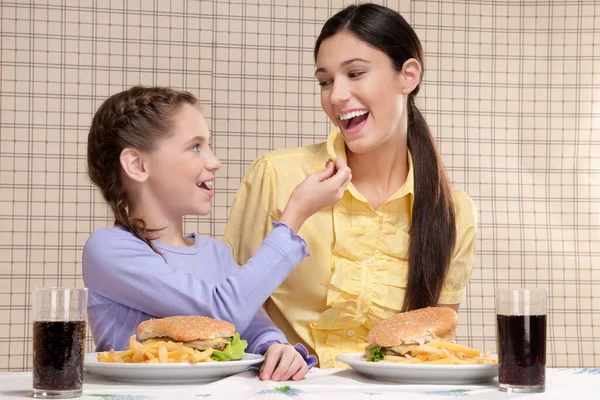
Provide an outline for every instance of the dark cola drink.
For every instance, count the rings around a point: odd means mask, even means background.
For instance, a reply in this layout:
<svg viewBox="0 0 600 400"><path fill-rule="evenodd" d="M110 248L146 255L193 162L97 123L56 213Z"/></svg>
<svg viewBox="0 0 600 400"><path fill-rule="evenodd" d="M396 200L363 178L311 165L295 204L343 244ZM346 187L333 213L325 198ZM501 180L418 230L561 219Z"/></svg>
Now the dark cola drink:
<svg viewBox="0 0 600 400"><path fill-rule="evenodd" d="M38 390L61 391L81 390L83 381L83 365L86 325L86 321L35 321L33 327L33 388Z"/></svg>
<svg viewBox="0 0 600 400"><path fill-rule="evenodd" d="M499 383L514 386L545 386L546 349L546 315L497 315L499 371Z"/></svg>

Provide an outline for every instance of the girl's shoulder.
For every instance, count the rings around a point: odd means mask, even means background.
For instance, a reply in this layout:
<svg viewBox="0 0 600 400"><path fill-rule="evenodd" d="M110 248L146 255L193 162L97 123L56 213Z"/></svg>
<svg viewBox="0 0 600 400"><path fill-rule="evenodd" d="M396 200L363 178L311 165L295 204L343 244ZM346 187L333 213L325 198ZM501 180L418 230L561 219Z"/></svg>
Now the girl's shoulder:
<svg viewBox="0 0 600 400"><path fill-rule="evenodd" d="M220 257L226 252L230 251L228 246L222 242L209 236L201 235L196 232L193 232L185 236L188 238L193 238L194 242L188 247L177 247L156 241L153 242L159 251L167 253L182 255L196 255L200 257Z"/></svg>
<svg viewBox="0 0 600 400"><path fill-rule="evenodd" d="M122 227L116 226L109 228L102 228L93 232L86 241L83 247L82 258L82 266L84 274L89 274L90 270L100 267L104 268L113 267L122 264L122 260L135 260L140 263L150 262L155 259L161 262L165 262L147 244L135 236L133 233Z"/></svg>
<svg viewBox="0 0 600 400"><path fill-rule="evenodd" d="M90 242L94 242L100 240L111 240L134 239L141 240L137 238L134 234L125 228L121 226L112 226L114 227L101 228L96 230L92 232L86 243Z"/></svg>
<svg viewBox="0 0 600 400"><path fill-rule="evenodd" d="M121 226L116 226L112 227L99 229L93 232L86 241L84 245L84 252L95 250L100 251L117 248L121 249L126 248L138 249L143 251L147 249L153 253L152 249L141 240L135 236L132 232Z"/></svg>
<svg viewBox="0 0 600 400"><path fill-rule="evenodd" d="M132 232L121 226L116 226L108 228L102 228L93 232L85 243L84 248L106 248L104 249L117 248L122 249L127 248L132 249L137 249L154 253L152 249L143 241L136 236ZM194 244L188 248L180 248L168 245L155 241L152 242L158 249L169 252L194 253L199 251L204 252L209 251L219 253L229 250L226 244L216 239L193 232L188 237L194 237Z"/></svg>

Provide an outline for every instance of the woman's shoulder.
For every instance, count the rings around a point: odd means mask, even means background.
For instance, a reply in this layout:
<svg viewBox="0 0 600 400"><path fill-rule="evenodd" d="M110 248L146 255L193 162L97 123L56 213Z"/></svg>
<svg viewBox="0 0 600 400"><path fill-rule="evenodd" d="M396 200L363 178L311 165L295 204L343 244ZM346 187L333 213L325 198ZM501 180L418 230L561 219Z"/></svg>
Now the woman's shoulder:
<svg viewBox="0 0 600 400"><path fill-rule="evenodd" d="M476 226L478 219L478 210L476 205L470 196L464 191L459 189L453 188L452 190L453 200L456 212L456 219L458 224L470 226Z"/></svg>
<svg viewBox="0 0 600 400"><path fill-rule="evenodd" d="M283 148L271 151L261 156L255 161L254 165L267 165L277 169L286 167L289 165L293 165L297 167L299 164L308 164L312 165L320 149L325 146L325 142L300 147L292 148Z"/></svg>
<svg viewBox="0 0 600 400"><path fill-rule="evenodd" d="M325 147L325 143L319 143L302 147L277 149L262 155L252 163L244 176L244 182L251 182L262 181L270 179L277 179L276 177L285 177L284 182L295 185L301 181L313 171L313 167ZM321 163L325 166L325 160Z"/></svg>

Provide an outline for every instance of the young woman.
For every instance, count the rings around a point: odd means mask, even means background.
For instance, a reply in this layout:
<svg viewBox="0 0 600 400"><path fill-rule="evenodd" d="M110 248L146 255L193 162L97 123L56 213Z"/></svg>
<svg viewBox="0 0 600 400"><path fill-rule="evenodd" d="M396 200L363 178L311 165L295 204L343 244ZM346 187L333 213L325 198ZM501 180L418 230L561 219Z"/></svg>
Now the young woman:
<svg viewBox="0 0 600 400"><path fill-rule="evenodd" d="M256 251L270 224L282 215L286 200L295 185L323 166L328 159L345 159L352 172L352 181L338 203L315 214L299 231L311 251L311 257L303 261L271 296L265 307L272 320L291 340L303 343L317 354L321 368L346 366L334 360L338 354L365 350L367 332L377 322L398 312L441 304L458 310L472 272L475 256L476 209L468 195L450 187L428 125L415 104L423 73L423 49L415 32L399 13L374 3L348 6L326 22L315 44L316 78L320 86L322 107L335 126L325 143L294 149L278 150L259 158L248 171L237 193L224 238L231 248L237 261L243 263Z"/></svg>

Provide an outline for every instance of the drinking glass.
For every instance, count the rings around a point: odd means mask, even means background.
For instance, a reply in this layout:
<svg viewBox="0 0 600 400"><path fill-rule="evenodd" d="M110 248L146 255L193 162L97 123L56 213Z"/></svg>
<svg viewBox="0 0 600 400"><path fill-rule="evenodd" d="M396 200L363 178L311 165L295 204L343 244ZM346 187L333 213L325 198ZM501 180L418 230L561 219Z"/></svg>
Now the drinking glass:
<svg viewBox="0 0 600 400"><path fill-rule="evenodd" d="M86 325L86 315L88 292L87 288L80 289L70 288L36 288L33 293L33 398L70 398L82 396L83 374L83 364L85 347Z"/></svg>
<svg viewBox="0 0 600 400"><path fill-rule="evenodd" d="M499 385L501 391L512 392L535 393L545 392L547 305L547 290L543 288L530 289L524 288L504 288L496 290L497 336L497 345L499 361Z"/></svg>

